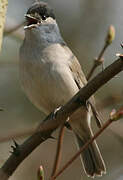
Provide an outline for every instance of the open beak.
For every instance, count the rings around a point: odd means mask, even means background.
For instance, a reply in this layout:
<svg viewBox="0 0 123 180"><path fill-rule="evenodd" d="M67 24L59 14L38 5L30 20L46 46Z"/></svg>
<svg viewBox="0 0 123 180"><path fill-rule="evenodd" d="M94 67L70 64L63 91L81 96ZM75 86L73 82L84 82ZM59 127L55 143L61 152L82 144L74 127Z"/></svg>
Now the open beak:
<svg viewBox="0 0 123 180"><path fill-rule="evenodd" d="M37 27L37 25L41 24L40 23L39 19L36 18L29 14L26 14L25 16L27 23L26 27L25 25L24 28L25 29L31 29Z"/></svg>

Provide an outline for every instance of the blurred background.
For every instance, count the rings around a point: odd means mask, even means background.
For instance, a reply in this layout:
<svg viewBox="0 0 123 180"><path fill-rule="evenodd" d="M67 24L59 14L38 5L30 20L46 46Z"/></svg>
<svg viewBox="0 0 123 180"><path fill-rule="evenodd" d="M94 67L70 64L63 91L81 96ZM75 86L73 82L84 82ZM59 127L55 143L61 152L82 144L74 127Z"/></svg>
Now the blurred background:
<svg viewBox="0 0 123 180"><path fill-rule="evenodd" d="M86 0L64 0L60 1L56 0L49 0L50 5L53 7L62 35L69 46L78 58L82 66L84 73L87 75L91 68L93 63L93 59L97 57L103 46L105 38L108 28L111 24L115 26L116 31L116 35L115 39L111 45L106 51L104 56L105 60L104 65L107 66L117 59L116 53L123 52L119 44L123 41L123 0L92 0L94 1ZM0 113L0 137L8 136L9 134L13 134L17 132L22 132L34 127L46 116L34 107L26 97L21 88L19 80L18 59L19 49L21 45L24 32L23 27L19 30L20 36L12 34L4 37L2 51L0 55L0 107L4 109L4 111ZM123 124L122 120L115 123L108 128L97 140L98 142L107 167L107 174L100 178L95 179L108 180L123 180ZM13 180L36 180L36 173L39 166L43 165L47 179L51 173L55 152L57 140L48 140L37 148L18 168L14 174L10 179ZM123 73L120 73L103 87L95 94L99 110L105 122L108 118L110 113L113 108L119 108L123 103ZM30 0L11 0L8 5L8 9L6 21L6 30L17 25L22 23L24 20L24 14L26 13L27 9L34 1ZM65 180L69 179L74 180L78 180L82 179L86 180L90 179L84 174L79 158L57 179L59 180ZM66 130L65 134L63 152L61 166L76 152L76 148L73 135L70 131ZM9 155L10 147L13 143L11 139L11 141L0 144L0 164L2 165ZM21 139L17 139L17 143L22 143L25 138ZM95 75L101 71L101 66L96 70ZM55 131L54 136L58 137L58 131Z"/></svg>

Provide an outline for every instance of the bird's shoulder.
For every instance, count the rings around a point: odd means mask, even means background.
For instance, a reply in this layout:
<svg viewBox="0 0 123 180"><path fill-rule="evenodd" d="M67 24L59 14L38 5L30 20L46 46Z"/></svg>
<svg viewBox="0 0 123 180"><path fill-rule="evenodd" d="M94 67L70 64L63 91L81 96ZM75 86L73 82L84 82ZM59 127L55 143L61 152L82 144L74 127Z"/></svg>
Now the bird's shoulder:
<svg viewBox="0 0 123 180"><path fill-rule="evenodd" d="M77 84L81 87L81 84L84 84L82 86L86 84L87 82L86 78L83 72L80 64L77 58L76 57L69 48L68 46L64 45L62 45L62 46L67 53L69 54L69 58L67 59L69 67L72 73Z"/></svg>
<svg viewBox="0 0 123 180"><path fill-rule="evenodd" d="M78 60L74 54L72 52L67 46L62 46L65 50L66 51L68 52L70 56L68 60L69 67L73 75L75 81L79 89L86 85L87 83L86 77L85 76L83 72L80 64ZM101 123L102 125L101 121L100 116L96 108L95 100L94 96L91 96L89 100L89 103L91 106L92 111L96 121L98 127L101 127Z"/></svg>

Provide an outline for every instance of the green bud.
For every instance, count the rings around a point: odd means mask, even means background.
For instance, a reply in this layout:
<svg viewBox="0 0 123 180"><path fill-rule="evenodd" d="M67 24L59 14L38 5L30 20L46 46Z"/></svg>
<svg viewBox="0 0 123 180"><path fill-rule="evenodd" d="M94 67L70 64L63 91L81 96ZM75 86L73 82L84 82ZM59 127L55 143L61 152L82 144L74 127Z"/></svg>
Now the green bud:
<svg viewBox="0 0 123 180"><path fill-rule="evenodd" d="M122 118L123 118L123 107L121 108L120 108L117 112L114 108L110 114L110 118L112 121L116 121Z"/></svg>
<svg viewBox="0 0 123 180"><path fill-rule="evenodd" d="M40 166L37 173L37 180L44 180L44 173L43 166Z"/></svg>
<svg viewBox="0 0 123 180"><path fill-rule="evenodd" d="M115 38L115 29L113 25L111 25L108 30L108 31L106 39L106 44L111 44L112 42Z"/></svg>

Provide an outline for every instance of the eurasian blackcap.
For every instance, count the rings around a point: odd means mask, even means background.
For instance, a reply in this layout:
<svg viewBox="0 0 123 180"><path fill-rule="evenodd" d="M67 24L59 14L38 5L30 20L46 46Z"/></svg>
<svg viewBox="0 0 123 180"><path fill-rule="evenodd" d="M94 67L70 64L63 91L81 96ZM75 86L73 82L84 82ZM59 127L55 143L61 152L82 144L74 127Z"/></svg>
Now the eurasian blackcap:
<svg viewBox="0 0 123 180"><path fill-rule="evenodd" d="M77 59L67 45L63 39L61 35L52 9L48 5L47 3L41 2L36 2L29 8L26 15L25 15L27 23L25 27L25 38L22 45L20 49L20 76L22 85L25 92L28 97L35 106L42 111L47 115L53 111L57 108L63 105L73 97L87 82L83 72L79 63ZM70 118L69 123L76 137L79 147L82 147L93 135L90 123L91 119L91 106L86 107L84 106L75 111ZM101 155L98 146L95 140L81 155L81 157L85 171L88 176L93 177L97 175L101 175L106 171L104 162Z"/></svg>

